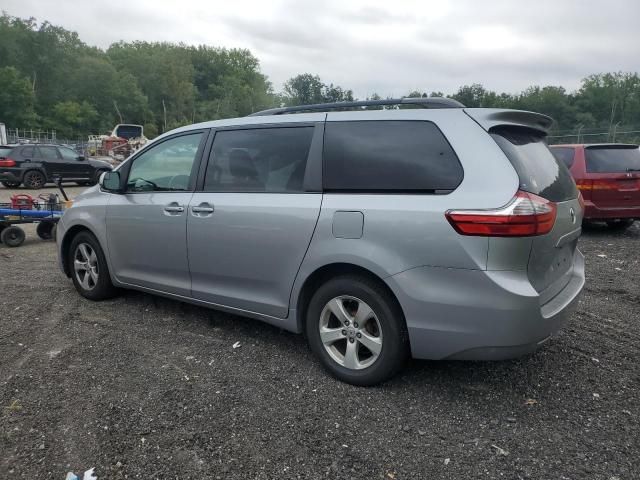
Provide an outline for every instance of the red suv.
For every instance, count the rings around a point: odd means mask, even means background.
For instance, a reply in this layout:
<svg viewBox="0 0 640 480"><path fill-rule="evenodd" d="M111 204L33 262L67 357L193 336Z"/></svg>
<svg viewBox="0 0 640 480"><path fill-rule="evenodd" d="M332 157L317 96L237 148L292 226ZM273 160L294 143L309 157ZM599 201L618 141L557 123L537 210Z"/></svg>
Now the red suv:
<svg viewBox="0 0 640 480"><path fill-rule="evenodd" d="M638 145L624 144L574 144L570 145L554 145L549 147L555 157L567 166L583 196L585 207L584 220L604 221L612 228L628 228L636 219L640 220L640 150Z"/></svg>

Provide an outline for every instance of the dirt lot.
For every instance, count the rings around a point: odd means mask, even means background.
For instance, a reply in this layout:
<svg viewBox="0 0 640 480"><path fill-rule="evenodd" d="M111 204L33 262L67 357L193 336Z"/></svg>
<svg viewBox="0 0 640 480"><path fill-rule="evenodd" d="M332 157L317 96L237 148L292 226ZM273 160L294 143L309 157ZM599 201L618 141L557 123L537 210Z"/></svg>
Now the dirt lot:
<svg viewBox="0 0 640 480"><path fill-rule="evenodd" d="M383 479L436 478L640 479L640 222L624 233L613 233L602 227L586 230L579 244L586 256L588 282L578 310L563 333L533 356L503 363L413 361L398 378L378 388L355 388L330 379L311 356L303 338L255 321L134 292L104 303L91 303L75 293L71 283L58 269L53 243L39 240L31 227L25 245L14 250L0 245L0 478L63 479L69 470L79 473L93 466L99 478L378 478ZM11 193L0 187L0 202Z"/></svg>

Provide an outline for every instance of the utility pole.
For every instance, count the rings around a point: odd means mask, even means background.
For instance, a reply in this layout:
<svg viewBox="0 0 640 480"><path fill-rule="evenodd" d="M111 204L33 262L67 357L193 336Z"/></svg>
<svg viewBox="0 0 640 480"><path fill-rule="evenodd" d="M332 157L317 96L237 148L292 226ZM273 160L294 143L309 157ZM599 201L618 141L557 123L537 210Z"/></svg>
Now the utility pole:
<svg viewBox="0 0 640 480"><path fill-rule="evenodd" d="M119 117L121 125L123 122L124 124L123 119L121 112L120 112L116 102L117 101L113 100L113 103L116 111Z"/></svg>
<svg viewBox="0 0 640 480"><path fill-rule="evenodd" d="M166 111L166 107L164 99L162 99L162 103L164 115L164 126L163 133L166 132L167 128Z"/></svg>

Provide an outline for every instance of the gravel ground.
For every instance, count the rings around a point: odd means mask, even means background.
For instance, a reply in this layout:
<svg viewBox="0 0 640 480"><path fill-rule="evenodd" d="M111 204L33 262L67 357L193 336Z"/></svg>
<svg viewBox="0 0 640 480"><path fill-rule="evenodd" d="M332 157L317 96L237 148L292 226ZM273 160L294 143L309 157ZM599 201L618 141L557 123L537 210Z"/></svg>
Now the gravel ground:
<svg viewBox="0 0 640 480"><path fill-rule="evenodd" d="M403 479L414 478L482 478L625 479L640 478L640 284L639 280L640 221L623 234L596 227L586 230L579 244L587 259L587 286L577 311L564 331L533 356L505 362L411 362L399 377L377 388L356 388L328 378L310 354L303 338L255 321L130 291L111 301L93 304L76 294L71 283L58 269L53 242L39 241L30 227L25 245L14 250L0 245L0 478L63 479L69 470L79 473L94 466L99 479L144 478L342 478ZM11 192L0 188L0 202Z"/></svg>

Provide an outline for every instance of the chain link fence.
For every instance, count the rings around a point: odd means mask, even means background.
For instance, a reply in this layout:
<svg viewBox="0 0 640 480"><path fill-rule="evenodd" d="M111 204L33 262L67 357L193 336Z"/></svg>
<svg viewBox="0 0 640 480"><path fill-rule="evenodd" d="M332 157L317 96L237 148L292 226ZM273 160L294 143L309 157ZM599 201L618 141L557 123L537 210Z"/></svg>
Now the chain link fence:
<svg viewBox="0 0 640 480"><path fill-rule="evenodd" d="M578 127L570 132L559 132L556 134L547 136L550 144L556 144L607 143L621 143L640 144L640 127L620 127L615 125L607 131L592 129L585 129Z"/></svg>

